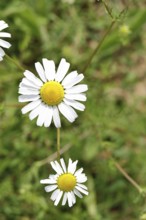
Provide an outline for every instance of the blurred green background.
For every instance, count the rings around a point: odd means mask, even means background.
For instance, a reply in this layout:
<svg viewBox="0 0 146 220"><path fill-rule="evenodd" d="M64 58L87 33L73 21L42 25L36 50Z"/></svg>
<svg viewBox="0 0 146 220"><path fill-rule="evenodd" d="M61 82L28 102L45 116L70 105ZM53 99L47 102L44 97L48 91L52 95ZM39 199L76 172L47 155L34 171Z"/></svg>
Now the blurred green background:
<svg viewBox="0 0 146 220"><path fill-rule="evenodd" d="M85 112L78 112L79 116L75 123L71 124L62 117L61 146L64 150L63 156L67 162L69 156L74 160L79 159L79 166L83 167L88 179L89 196L79 199L73 208L59 206L55 207L49 198L50 194L45 193L43 185L38 182L46 177L52 172L50 165L44 159L53 155L56 150L56 128L52 125L49 129L37 127L35 121L30 121L27 115L22 115L18 101L18 86L23 76L22 71L5 57L4 61L0 63L0 220L54 220L58 219L63 220L135 220L144 219L146 208L145 197L140 196L136 189L128 182L114 165L111 158L113 157L139 185L145 188L146 184L146 65L146 1L128 0L116 0L106 2L112 10L112 15L116 17L121 11L125 9L121 18L117 22L88 68L84 73L85 77L84 81L89 87ZM77 69L81 73L95 47L99 43L112 21L101 1L86 0L22 0L0 0L0 19L6 21L9 25L7 31L11 33L12 37L9 41L13 46L5 52L15 59L17 63L34 72L34 63L44 58L53 59L57 65L63 56L71 63L71 70ZM43 166L38 166L37 161L44 161Z"/></svg>

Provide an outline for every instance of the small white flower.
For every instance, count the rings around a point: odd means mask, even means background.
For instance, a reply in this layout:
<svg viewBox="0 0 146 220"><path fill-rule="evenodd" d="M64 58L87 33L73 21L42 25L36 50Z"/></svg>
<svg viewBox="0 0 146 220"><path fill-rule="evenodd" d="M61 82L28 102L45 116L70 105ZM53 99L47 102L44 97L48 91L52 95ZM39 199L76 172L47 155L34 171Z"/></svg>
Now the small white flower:
<svg viewBox="0 0 146 220"><path fill-rule="evenodd" d="M8 27L8 25L5 21L1 20L0 21L0 61L4 60L3 59L3 57L5 54L4 50L1 48L8 48L12 45L6 41L2 39L1 38L1 37L10 38L11 36L11 34L6 32L1 32L2 30Z"/></svg>
<svg viewBox="0 0 146 220"><path fill-rule="evenodd" d="M76 202L76 196L77 196L81 198L84 196L82 194L88 195L88 190L86 186L83 183L87 181L87 177L86 176L83 172L83 168L76 170L77 164L78 161L73 162L71 161L73 160L69 159L68 167L67 168L64 161L65 160L61 158L59 164L57 161L51 162L52 169L53 168L56 172L56 174L52 175L50 175L48 179L41 180L40 183L43 184L50 184L44 188L46 192L50 192L54 191L51 196L51 200L54 201L54 205L57 206L61 199L62 197L62 205L64 205L68 202L69 207L73 206Z"/></svg>
<svg viewBox="0 0 146 220"><path fill-rule="evenodd" d="M61 127L59 112L70 122L72 123L78 116L74 109L80 110L84 112L85 106L78 101L86 101L86 95L83 93L88 90L88 86L84 84L76 85L84 78L83 74L78 74L77 71L70 72L67 76L66 75L70 66L70 64L64 59L62 59L56 72L55 69L55 65L54 61L45 58L42 60L43 64L42 66L39 62L35 63L35 67L40 79L36 77L33 73L27 70L24 73L24 77L21 82L19 86L19 94L21 94L19 97L19 102L31 102L21 109L23 114L30 112L29 115L30 121L37 117L37 125L42 126L49 127L52 121L52 120L57 128Z"/></svg>

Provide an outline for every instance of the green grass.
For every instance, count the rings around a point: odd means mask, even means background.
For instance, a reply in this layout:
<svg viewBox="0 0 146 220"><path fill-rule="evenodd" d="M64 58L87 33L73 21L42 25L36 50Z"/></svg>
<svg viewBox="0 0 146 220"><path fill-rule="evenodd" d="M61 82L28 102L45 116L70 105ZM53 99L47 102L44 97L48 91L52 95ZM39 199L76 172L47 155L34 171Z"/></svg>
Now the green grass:
<svg viewBox="0 0 146 220"><path fill-rule="evenodd" d="M125 9L123 15L116 23L86 71L84 72L85 78L84 82L90 87L87 93L86 111L78 112L79 117L72 125L62 117L61 140L61 148L68 147L62 156L67 160L70 156L73 160L79 159L79 166L83 167L88 179L89 196L79 199L73 208L59 206L55 207L49 198L50 194L45 193L43 187L38 181L47 177L52 171L48 163L37 167L37 162L52 156L56 149L56 128L52 125L49 129L37 127L35 121L30 121L27 115L22 115L18 103L18 86L23 76L22 71L5 57L0 64L0 176L0 220L44 220L48 219L55 220L84 220L88 219L95 220L138 220L146 208L145 199L125 178L114 165L112 158L114 158L141 187L145 189L146 177L145 161L146 155L146 70L146 59L145 52L146 48L145 31L146 16L145 1L121 1L106 1L112 9L113 16L118 16L121 11ZM71 70L77 69L81 73L91 54L104 35L112 21L102 2L77 0L71 5L62 1L32 0L11 0L7 1L1 0L0 5L1 18L10 24L8 30L12 35L11 41L12 47L6 51L8 55L14 58L19 65L34 72L34 63L44 58L53 59L57 65L64 56L71 64ZM128 25L131 32L126 35L118 30L124 24Z"/></svg>

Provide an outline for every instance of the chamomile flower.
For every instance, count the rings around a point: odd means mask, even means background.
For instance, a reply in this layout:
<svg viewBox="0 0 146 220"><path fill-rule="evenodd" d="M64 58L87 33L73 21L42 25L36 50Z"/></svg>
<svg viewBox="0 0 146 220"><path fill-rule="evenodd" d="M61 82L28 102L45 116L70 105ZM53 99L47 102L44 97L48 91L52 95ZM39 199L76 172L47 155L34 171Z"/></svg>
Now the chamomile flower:
<svg viewBox="0 0 146 220"><path fill-rule="evenodd" d="M76 170L77 165L78 161L72 162L71 158L69 160L67 168L66 166L63 158L61 158L59 163L56 161L51 162L52 169L53 168L56 172L56 174L52 175L49 176L48 179L44 179L39 182L42 184L49 184L49 185L45 187L45 191L48 192L53 192L51 196L51 200L54 201L54 205L57 206L62 198L62 205L65 205L67 202L69 207L73 206L76 202L76 196L77 196L81 198L84 196L82 194L88 195L88 190L86 186L83 183L87 181L87 177L86 176L83 172L83 168Z"/></svg>
<svg viewBox="0 0 146 220"><path fill-rule="evenodd" d="M5 54L4 50L1 48L8 48L12 45L10 43L2 39L1 40L2 37L6 38L10 38L11 36L11 34L6 32L1 32L3 30L8 27L8 25L5 21L1 20L0 19L0 61L4 60L3 59L3 57Z"/></svg>
<svg viewBox="0 0 146 220"><path fill-rule="evenodd" d="M56 72L55 65L54 61L45 58L42 60L43 66L40 62L35 63L35 67L38 74L40 78L37 77L31 72L27 70L24 73L24 77L21 82L19 86L19 94L21 94L19 97L19 102L30 102L21 109L23 114L30 112L29 115L30 121L37 117L36 125L41 126L50 127L52 120L57 128L61 127L61 124L59 112L70 122L72 123L78 116L74 109L81 110L79 111L84 111L85 107L80 101L86 101L86 96L84 92L88 90L87 85L83 84L77 85L84 77L83 74L78 74L77 71L70 72L68 75L66 75L70 66L70 65L65 59L61 59L60 63Z"/></svg>

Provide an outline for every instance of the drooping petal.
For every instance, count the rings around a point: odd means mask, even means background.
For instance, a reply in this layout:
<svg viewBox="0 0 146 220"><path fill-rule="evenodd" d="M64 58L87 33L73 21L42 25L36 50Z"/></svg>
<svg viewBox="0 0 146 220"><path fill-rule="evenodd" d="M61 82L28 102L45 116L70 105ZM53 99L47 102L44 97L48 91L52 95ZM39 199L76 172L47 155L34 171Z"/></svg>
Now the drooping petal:
<svg viewBox="0 0 146 220"><path fill-rule="evenodd" d="M52 194L50 199L53 201L55 201L57 198L60 192L59 188L58 190L57 188Z"/></svg>
<svg viewBox="0 0 146 220"><path fill-rule="evenodd" d="M40 126L42 126L44 123L47 116L46 113L47 115L47 106L43 103L41 103L41 106L37 121L37 125Z"/></svg>
<svg viewBox="0 0 146 220"><path fill-rule="evenodd" d="M69 192L67 193L68 203L69 207L72 207L73 203L73 199L71 193Z"/></svg>
<svg viewBox="0 0 146 220"><path fill-rule="evenodd" d="M62 59L61 60L57 70L55 78L56 81L61 82L64 77L67 73L70 66L71 65L67 62L66 61L64 58Z"/></svg>
<svg viewBox="0 0 146 220"><path fill-rule="evenodd" d="M63 194L63 191L60 191L55 201L54 205L57 206Z"/></svg>
<svg viewBox="0 0 146 220"><path fill-rule="evenodd" d="M61 126L60 118L58 108L55 106L53 106L53 119L54 123L57 128L60 128Z"/></svg>
<svg viewBox="0 0 146 220"><path fill-rule="evenodd" d="M53 110L52 106L47 106L46 113L46 121L45 119L44 125L45 127L49 127L52 121L53 115Z"/></svg>
<svg viewBox="0 0 146 220"><path fill-rule="evenodd" d="M65 192L63 198L62 205L64 206L66 204L67 200L67 192Z"/></svg>
<svg viewBox="0 0 146 220"><path fill-rule="evenodd" d="M83 198L82 194L75 188L73 191L79 198Z"/></svg>
<svg viewBox="0 0 146 220"><path fill-rule="evenodd" d="M78 116L77 114L71 106L69 106L62 102L62 104L61 102L58 106L59 110L62 114L62 116L63 114L65 118L72 123Z"/></svg>

